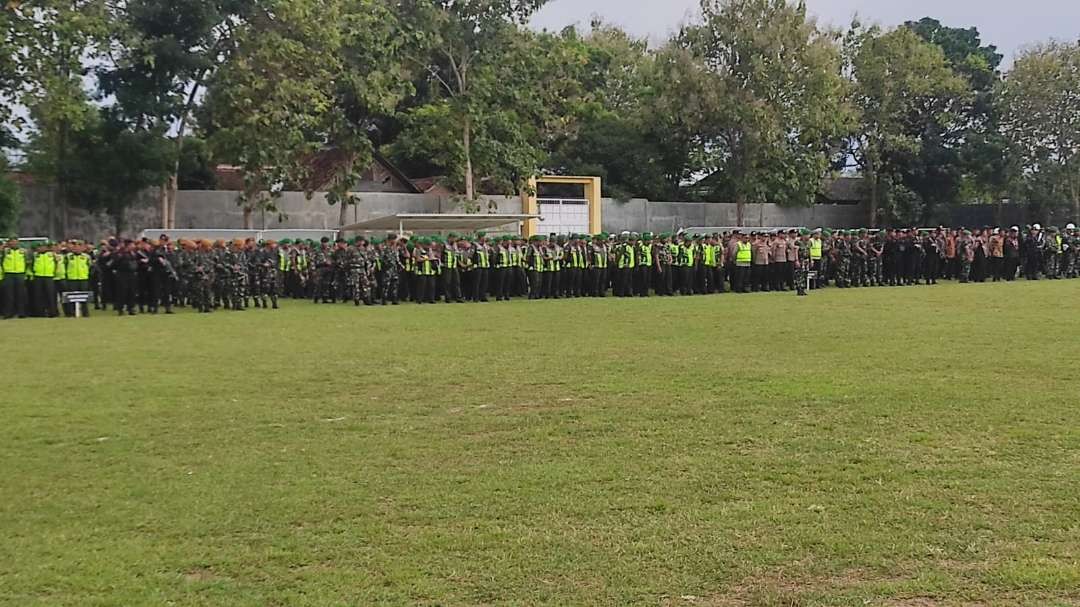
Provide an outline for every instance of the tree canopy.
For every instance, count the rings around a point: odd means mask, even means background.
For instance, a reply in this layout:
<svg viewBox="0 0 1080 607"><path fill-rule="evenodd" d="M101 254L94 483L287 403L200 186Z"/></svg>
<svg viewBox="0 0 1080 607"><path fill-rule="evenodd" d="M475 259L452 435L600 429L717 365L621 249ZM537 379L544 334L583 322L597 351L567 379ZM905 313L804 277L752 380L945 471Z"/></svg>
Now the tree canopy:
<svg viewBox="0 0 1080 607"><path fill-rule="evenodd" d="M700 15L657 44L600 21L555 32L533 30L528 21L547 0L44 0L9 4L0 15L0 99L0 145L23 148L21 168L57 185L60 206L52 210L54 235L64 232L67 205L108 212L121 219L135 187L160 186L163 223L168 223L178 187L213 187L213 166L238 166L246 183L237 200L247 213L271 208L282 188L323 191L345 220L347 206L362 202L353 189L378 150L414 177L439 177L472 210L481 194L518 194L537 173L600 175L607 197L748 203L815 204L827 180L838 175L863 176L870 223L935 221L950 205L1014 199L1065 208L1059 212L1080 220L1079 44L1052 41L1034 45L1003 72L1003 55L973 27L923 17L892 28L855 23L845 34L817 24L801 0L701 0ZM105 176L88 171L87 158L103 164L132 163Z"/></svg>

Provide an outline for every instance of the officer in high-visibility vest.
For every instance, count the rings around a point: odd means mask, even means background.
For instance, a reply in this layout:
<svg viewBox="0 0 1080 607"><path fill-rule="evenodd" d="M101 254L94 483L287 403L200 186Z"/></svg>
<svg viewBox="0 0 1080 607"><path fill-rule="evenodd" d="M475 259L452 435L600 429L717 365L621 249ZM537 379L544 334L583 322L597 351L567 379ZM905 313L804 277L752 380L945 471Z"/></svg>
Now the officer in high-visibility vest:
<svg viewBox="0 0 1080 607"><path fill-rule="evenodd" d="M824 272L822 266L823 244L822 229L817 227L813 232L809 240L809 244L810 270L816 274L816 278L811 281L811 288L818 288L820 282L824 276Z"/></svg>
<svg viewBox="0 0 1080 607"><path fill-rule="evenodd" d="M442 251L442 284L445 303L463 303L461 276L459 268L460 253L457 246L458 236L455 232L447 236L447 242Z"/></svg>
<svg viewBox="0 0 1080 607"><path fill-rule="evenodd" d="M735 260L735 272L733 284L733 291L737 293L748 293L750 289L750 278L753 250L752 244L750 242L749 235L744 232L739 232L738 237Z"/></svg>
<svg viewBox="0 0 1080 607"><path fill-rule="evenodd" d="M0 300L3 304L2 314L5 319L16 317L26 318L27 296L26 278L28 262L26 251L20 248L17 238L9 238L4 247L0 249Z"/></svg>
<svg viewBox="0 0 1080 607"><path fill-rule="evenodd" d="M52 319L58 315L56 298L55 281L57 262L51 244L39 247L33 259L32 268L35 308L34 316L46 316Z"/></svg>
<svg viewBox="0 0 1080 607"><path fill-rule="evenodd" d="M87 253L88 247L77 242L71 249L66 258L65 264L67 283L67 290L75 292L85 292L90 291L90 274L92 261ZM64 304L64 310L65 316L74 316L74 304ZM84 304L83 309L83 316L89 316L89 307Z"/></svg>

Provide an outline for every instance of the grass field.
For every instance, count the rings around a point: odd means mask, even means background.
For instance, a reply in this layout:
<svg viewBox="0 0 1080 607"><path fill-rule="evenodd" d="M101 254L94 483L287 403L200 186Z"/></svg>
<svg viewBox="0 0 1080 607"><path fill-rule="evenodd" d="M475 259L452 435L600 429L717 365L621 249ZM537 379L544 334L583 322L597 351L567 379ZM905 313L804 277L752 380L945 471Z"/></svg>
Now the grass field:
<svg viewBox="0 0 1080 607"><path fill-rule="evenodd" d="M826 291L804 299L779 294L638 300L595 300L373 309L286 302L282 311L0 322L4 375L0 445L0 603L14 605L707 605L1080 605L1080 281Z"/></svg>

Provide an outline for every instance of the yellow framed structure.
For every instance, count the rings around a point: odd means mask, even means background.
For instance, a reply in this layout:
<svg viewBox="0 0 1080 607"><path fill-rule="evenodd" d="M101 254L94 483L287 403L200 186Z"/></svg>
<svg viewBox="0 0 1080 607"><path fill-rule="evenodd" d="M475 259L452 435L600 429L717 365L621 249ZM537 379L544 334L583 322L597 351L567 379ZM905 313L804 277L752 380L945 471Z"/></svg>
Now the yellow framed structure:
<svg viewBox="0 0 1080 607"><path fill-rule="evenodd" d="M539 215L538 192L540 186L545 184L580 185L584 187L584 196L588 203L589 229L590 234L597 234L601 232L601 177L572 176L540 176L530 179L528 192L523 195L523 213L530 215ZM524 222L523 229L523 236L528 237L541 233L539 220L534 218Z"/></svg>

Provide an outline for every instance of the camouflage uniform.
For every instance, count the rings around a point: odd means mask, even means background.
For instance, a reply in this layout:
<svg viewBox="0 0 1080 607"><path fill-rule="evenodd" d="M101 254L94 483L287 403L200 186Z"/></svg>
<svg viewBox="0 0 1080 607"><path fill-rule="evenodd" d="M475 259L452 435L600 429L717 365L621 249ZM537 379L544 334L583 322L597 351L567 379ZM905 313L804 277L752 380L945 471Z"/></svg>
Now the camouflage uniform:
<svg viewBox="0 0 1080 607"><path fill-rule="evenodd" d="M808 276L812 266L811 253L811 246L809 240L805 240L801 238L796 240L794 244L796 253L796 259L794 263L794 280L798 296L806 296L807 292Z"/></svg>
<svg viewBox="0 0 1080 607"><path fill-rule="evenodd" d="M386 244L382 250L380 255L383 277L381 298L383 306L389 303L397 305L399 301L399 284L404 267L401 254L397 247L391 244Z"/></svg>
<svg viewBox="0 0 1080 607"><path fill-rule="evenodd" d="M216 255L210 251L195 251L189 257L189 268L191 280L191 303L194 309L203 313L210 313L214 307L213 296L213 289L215 282L215 275Z"/></svg>
<svg viewBox="0 0 1080 607"><path fill-rule="evenodd" d="M836 286L844 288L849 286L851 263L851 251L849 241L844 238L837 238L833 244L833 248L834 258L836 262L835 273Z"/></svg>

